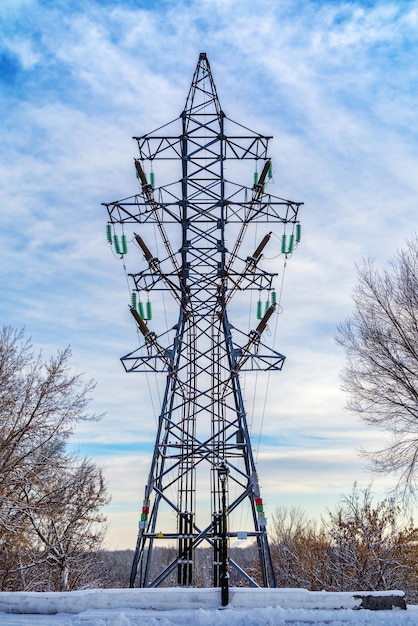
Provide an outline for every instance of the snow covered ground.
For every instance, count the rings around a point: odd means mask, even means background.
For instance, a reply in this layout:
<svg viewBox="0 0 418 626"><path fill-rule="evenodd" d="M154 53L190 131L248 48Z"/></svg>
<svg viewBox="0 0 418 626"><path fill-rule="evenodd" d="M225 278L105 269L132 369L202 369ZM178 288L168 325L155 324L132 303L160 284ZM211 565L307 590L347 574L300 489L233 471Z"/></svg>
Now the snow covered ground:
<svg viewBox="0 0 418 626"><path fill-rule="evenodd" d="M409 606L407 610L376 611L356 610L320 610L271 608L253 609L196 609L164 611L129 609L91 609L75 615L68 614L48 615L21 615L0 613L0 626L196 626L283 626L287 625L298 626L306 625L349 626L418 626L418 606Z"/></svg>
<svg viewBox="0 0 418 626"><path fill-rule="evenodd" d="M418 626L418 606L408 606L407 611L399 609L373 611L353 608L359 601L357 595L344 593L309 592L301 589L230 589L231 605L223 610L218 607L219 589L171 589L133 590L87 590L60 594L46 593L0 593L0 626L284 626L288 624L295 626L308 624L338 626L349 625L386 626ZM402 592L392 592L396 595L402 596ZM374 592L376 596L385 594Z"/></svg>

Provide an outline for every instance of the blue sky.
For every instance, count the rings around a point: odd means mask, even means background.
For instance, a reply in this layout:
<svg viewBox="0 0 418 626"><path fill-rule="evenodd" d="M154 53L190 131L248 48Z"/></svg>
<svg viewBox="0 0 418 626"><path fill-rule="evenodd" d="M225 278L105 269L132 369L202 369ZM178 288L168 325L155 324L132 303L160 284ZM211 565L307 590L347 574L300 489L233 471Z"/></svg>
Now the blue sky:
<svg viewBox="0 0 418 626"><path fill-rule="evenodd" d="M273 194L305 202L301 217L304 239L287 267L282 300L283 313L278 318L275 348L288 357L282 373L246 380L246 394L264 500L270 515L276 506L295 504L316 515L334 506L340 494L349 492L354 481L366 486L371 478L356 450L381 446L385 435L365 427L347 410L339 379L345 356L333 340L337 324L351 313L356 261L372 256L382 268L415 232L418 189L418 67L418 1L340 2L267 0L258 6L248 0L128 1L1 0L0 7L0 117L1 121L0 166L1 323L26 328L35 346L48 355L70 344L75 368L98 382L91 410L106 413L101 422L79 427L73 444L104 466L113 500L109 510L109 547L134 547L139 506L148 469L159 399L143 375L125 375L118 359L138 345L135 329L127 309L129 294L121 265L112 255L105 238L106 211L100 203L137 193L137 184L132 163L137 149L131 136L143 134L177 117L183 108L199 52L207 52L223 109L229 118L275 138L270 145L274 167ZM381 478L374 483L379 494L395 481ZM263 413L264 395L268 387L268 402Z"/></svg>

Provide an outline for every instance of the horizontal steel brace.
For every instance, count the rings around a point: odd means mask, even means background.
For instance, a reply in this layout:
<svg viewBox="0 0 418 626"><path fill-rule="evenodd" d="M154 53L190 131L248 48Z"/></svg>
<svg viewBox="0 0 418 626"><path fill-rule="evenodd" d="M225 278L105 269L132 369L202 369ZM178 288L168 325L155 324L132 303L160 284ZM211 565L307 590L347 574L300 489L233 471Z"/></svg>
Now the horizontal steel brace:
<svg viewBox="0 0 418 626"><path fill-rule="evenodd" d="M175 538L184 537L184 534L172 533L151 532L153 533L142 532L142 537L157 539L171 539ZM212 532L208 532L202 535L202 533L194 533L186 536L196 540L197 538L212 539L218 535ZM262 535L265 531L244 531L248 537L254 537ZM240 533L238 532L227 532L227 537L231 538L238 537Z"/></svg>
<svg viewBox="0 0 418 626"><path fill-rule="evenodd" d="M126 355L120 359L127 373L134 372L140 373L152 371L159 373L164 372L170 372L170 368L164 358L159 355L136 356ZM282 370L286 356L276 353L273 354L251 354L249 355L245 354L246 361L243 365L235 369L230 370L233 374L237 371L257 371ZM243 352L238 348L235 352L235 357L243 356ZM135 362L130 366L125 364L130 362ZM166 357L171 355L166 350Z"/></svg>
<svg viewBox="0 0 418 626"><path fill-rule="evenodd" d="M256 355L249 355L243 366L239 367L237 371L258 371L281 370L283 367L286 356L282 355L265 355L260 354Z"/></svg>
<svg viewBox="0 0 418 626"><path fill-rule="evenodd" d="M167 363L163 358L158 355L142 356L132 356L126 355L120 359L123 365L126 372L149 372L150 370L158 373L161 372L166 372L171 371ZM126 364L124 363L134 361L135 363L131 366L124 365Z"/></svg>

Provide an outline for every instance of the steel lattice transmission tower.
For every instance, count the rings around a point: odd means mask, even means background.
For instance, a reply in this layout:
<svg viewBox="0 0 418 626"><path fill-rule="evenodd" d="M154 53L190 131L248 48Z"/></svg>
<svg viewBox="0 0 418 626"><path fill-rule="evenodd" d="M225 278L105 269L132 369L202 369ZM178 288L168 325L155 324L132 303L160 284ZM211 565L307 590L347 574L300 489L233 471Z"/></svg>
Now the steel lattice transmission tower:
<svg viewBox="0 0 418 626"><path fill-rule="evenodd" d="M121 359L127 372L165 372L165 387L148 481L146 485L130 584L144 587L171 584L190 586L194 584L194 554L198 546L211 546L213 550L213 586L221 586L227 559L225 544L232 537L251 538L257 543L259 564L258 581L264 586L276 586L268 542L265 518L240 381L241 372L256 370L281 370L285 357L262 343L261 336L277 306L275 296L260 315L257 327L248 333L241 332L229 322L228 306L235 294L252 291L271 291L275 275L259 268L259 261L272 233L266 232L252 254L240 256L248 226L267 223L269 228L287 224L291 231L287 241L282 240L282 251L287 257L300 237L298 214L301 203L284 200L265 192L271 166L267 151L269 137L255 133L227 118L222 111L206 54L202 53L199 58L184 110L178 119L151 133L135 138L140 152L135 164L140 190L138 194L117 202L105 203L109 215L108 238L122 258L127 253L127 241L133 240L146 263L143 269L129 273L133 291L130 309L142 338L140 347ZM177 312L169 331L159 334L154 331L148 304L141 299L152 291L169 292ZM260 172L250 187L228 181L225 176L226 163L252 160ZM153 549L161 537L176 542L176 556L157 573L153 566ZM154 163L159 161L176 181L155 189ZM229 565L253 586L259 586L254 574L230 558ZM157 521L163 510L172 521L172 529L160 533ZM153 245L145 239L146 228L152 226L154 233ZM246 528L237 513L242 506L247 509ZM151 166L151 174L147 179L146 168ZM174 126L172 135L163 134ZM158 246L158 258L152 246Z"/></svg>

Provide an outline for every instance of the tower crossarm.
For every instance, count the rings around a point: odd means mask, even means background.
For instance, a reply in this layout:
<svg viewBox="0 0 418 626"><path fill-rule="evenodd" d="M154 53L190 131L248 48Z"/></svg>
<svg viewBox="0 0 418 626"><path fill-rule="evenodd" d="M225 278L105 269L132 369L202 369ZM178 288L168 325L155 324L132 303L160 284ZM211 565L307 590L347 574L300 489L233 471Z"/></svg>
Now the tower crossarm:
<svg viewBox="0 0 418 626"><path fill-rule="evenodd" d="M275 311L276 307L273 305L269 307L269 308L259 323L256 329L250 332L248 341L246 345L238 352L240 353L234 352L237 356L235 363L235 368L237 372L241 369L245 363L253 354L251 349L253 348L257 349L260 343L261 334L265 329L267 325L270 318Z"/></svg>
<svg viewBox="0 0 418 626"><path fill-rule="evenodd" d="M163 291L170 291L172 290L167 288L169 280L172 284L177 278L177 274L171 273L156 272L150 269L135 273L128 273L128 276L132 279L136 289L139 291L143 290L148 292L152 290ZM178 301L177 293L171 292L173 296Z"/></svg>
<svg viewBox="0 0 418 626"><path fill-rule="evenodd" d="M195 210L199 212L199 218L195 221L213 223L217 219L207 210L221 204L225 207L227 222L241 224L242 229L236 242L238 246L230 256L230 264L236 256L243 239L246 229L250 223L298 223L298 211L303 203L284 199L265 193L257 203L253 203L247 197L252 195L252 189L244 186L224 181L231 189L230 194L221 201L216 198L203 200L199 198L196 203ZM170 190L168 186L160 189L161 193L165 193L169 201L158 201L152 211L140 193L123 199L102 204L107 208L111 224L125 224L130 223L143 224L181 224L181 216L179 212L179 207L182 203L181 198ZM191 205L193 198L191 194L189 201ZM245 198L237 197L241 193Z"/></svg>
<svg viewBox="0 0 418 626"><path fill-rule="evenodd" d="M165 349L160 345L154 332L150 331L146 323L139 314L136 309L130 306L130 311L136 322L140 331L144 335L145 341L145 345L149 351L154 350L156 357L157 355L170 370L172 367L172 362L171 353Z"/></svg>
<svg viewBox="0 0 418 626"><path fill-rule="evenodd" d="M224 278L219 285L217 295L220 307L217 314L222 315L222 311L226 307L237 291L264 290L270 290L272 286L272 282L278 273L271 273L263 271L252 265L247 259L246 265L241 273L237 273L230 271ZM225 292L224 300L222 300L222 293L226 286L228 287Z"/></svg>
<svg viewBox="0 0 418 626"><path fill-rule="evenodd" d="M244 214L240 220L241 226L233 248L227 262L224 273L228 274L234 263L237 257L248 227L251 222L264 222L268 223L272 222L291 223L297 223L298 219L298 212L300 207L303 203L277 198L269 194L261 193L258 187L255 191L253 188L253 196L249 204L243 205L238 203L237 214L239 214L244 206ZM232 212L234 212L234 205L229 203ZM254 188L259 186L255 184Z"/></svg>
<svg viewBox="0 0 418 626"><path fill-rule="evenodd" d="M275 306L271 306L267 311L255 330L252 330L248 335L240 331L226 320L224 320L227 340L230 344L231 363L230 367L232 376L236 376L242 371L254 371L281 370L284 364L286 357L282 354L270 348L261 342L261 336L267 325L268 321L275 310ZM243 346L238 346L232 339L232 329L247 340Z"/></svg>
<svg viewBox="0 0 418 626"><path fill-rule="evenodd" d="M259 135L228 135L217 132L213 132L214 141L222 141L223 145L223 152L222 156L224 160L258 160L265 159L267 154L268 142L271 137ZM177 160L181 155L181 136L163 136L150 134L140 137L133 137L137 142L140 159L152 161L157 160ZM200 155L195 155L196 160L204 159ZM226 121L234 123L234 122L225 116ZM193 136L194 140L201 139L197 136ZM209 143L204 147L209 148Z"/></svg>
<svg viewBox="0 0 418 626"><path fill-rule="evenodd" d="M156 372L168 372L171 382L182 386L175 373L178 369L182 346L182 339L184 331L185 317L181 308L177 324L170 330L175 331L175 336L171 348L165 348L160 344L161 336L157 338L155 334L149 331L148 327L136 310L130 307L131 313L137 323L139 330L144 336L145 340L145 344L121 358L122 364L127 372L147 372L150 370ZM166 391L168 394L168 386Z"/></svg>

